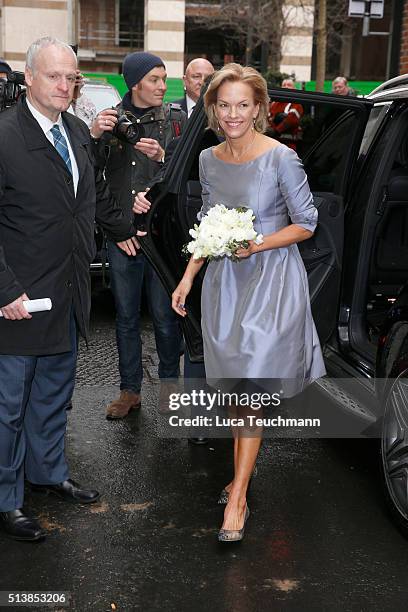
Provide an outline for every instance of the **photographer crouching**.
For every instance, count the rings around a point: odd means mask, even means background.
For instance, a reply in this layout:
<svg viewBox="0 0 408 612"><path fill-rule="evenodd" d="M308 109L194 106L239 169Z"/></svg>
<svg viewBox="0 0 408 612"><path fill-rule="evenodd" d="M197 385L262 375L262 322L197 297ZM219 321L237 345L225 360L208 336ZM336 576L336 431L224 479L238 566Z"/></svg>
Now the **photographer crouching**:
<svg viewBox="0 0 408 612"><path fill-rule="evenodd" d="M162 59L145 51L128 54L123 63L123 75L129 91L125 95L121 103L114 109L107 109L99 113L91 127L91 135L94 140L95 157L98 165L105 172L105 176L111 190L128 219L133 218L132 206L135 195L144 190L150 181L160 169L164 159L165 150L170 141L181 134L187 118L178 105L163 104L166 88L166 70ZM178 377L181 336L178 320L171 308L170 299L152 267L141 253L136 257L132 257L123 252L112 242L108 241L108 251L111 285L116 307L116 333L119 358L120 386L120 396L108 406L106 415L108 419L120 419L126 417L132 409L139 408L141 404L142 364L142 346L140 332L140 307L143 282L145 278L148 304L154 327L157 351L159 358L159 379L174 379Z"/></svg>

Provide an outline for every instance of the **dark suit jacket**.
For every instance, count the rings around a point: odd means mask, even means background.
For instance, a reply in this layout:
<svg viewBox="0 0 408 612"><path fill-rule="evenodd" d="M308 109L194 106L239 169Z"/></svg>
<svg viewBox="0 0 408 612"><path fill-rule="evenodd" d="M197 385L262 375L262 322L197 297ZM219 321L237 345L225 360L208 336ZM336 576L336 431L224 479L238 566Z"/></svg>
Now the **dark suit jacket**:
<svg viewBox="0 0 408 612"><path fill-rule="evenodd" d="M12 321L0 318L0 354L29 355L54 354L70 350L69 333L69 317L73 305L80 332L87 338L90 306L90 283L89 266L95 254L94 231L95 218L115 241L127 239L134 233L113 200L99 170L94 170L89 131L84 122L69 113L62 114L79 169L78 191L75 198L72 176L61 157L47 138L25 103L25 97L21 97L16 105L0 114L0 307L8 304L25 292L32 299L50 297L53 305L52 311L34 314L32 320Z"/></svg>
<svg viewBox="0 0 408 612"><path fill-rule="evenodd" d="M182 110L187 114L188 114L186 98L184 95L184 97L173 101L175 104L179 104Z"/></svg>

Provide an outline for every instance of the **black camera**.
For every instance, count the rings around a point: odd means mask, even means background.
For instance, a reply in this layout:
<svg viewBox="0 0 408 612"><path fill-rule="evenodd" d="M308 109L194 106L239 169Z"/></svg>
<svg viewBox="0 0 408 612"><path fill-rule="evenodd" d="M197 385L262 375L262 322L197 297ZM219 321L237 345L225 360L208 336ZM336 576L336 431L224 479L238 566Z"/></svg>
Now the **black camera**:
<svg viewBox="0 0 408 612"><path fill-rule="evenodd" d="M113 129L113 135L119 139L130 144L136 144L139 140L145 136L145 130L139 119L136 118L133 114L128 111L124 111L118 110L118 120Z"/></svg>
<svg viewBox="0 0 408 612"><path fill-rule="evenodd" d="M7 79L0 78L0 112L8 108L16 103L22 91L25 84L25 80L24 73L16 71L8 73Z"/></svg>

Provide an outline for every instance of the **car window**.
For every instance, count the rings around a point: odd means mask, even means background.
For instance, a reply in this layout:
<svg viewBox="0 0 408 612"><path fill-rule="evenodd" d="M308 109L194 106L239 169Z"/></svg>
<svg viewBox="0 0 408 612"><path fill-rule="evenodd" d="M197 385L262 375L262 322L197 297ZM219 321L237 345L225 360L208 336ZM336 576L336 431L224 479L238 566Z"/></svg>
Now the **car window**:
<svg viewBox="0 0 408 612"><path fill-rule="evenodd" d="M114 88L106 87L107 88L84 85L81 93L92 101L96 108L97 113L107 108L114 107L119 103L121 99L118 93Z"/></svg>
<svg viewBox="0 0 408 612"><path fill-rule="evenodd" d="M321 140L316 148L310 152L305 161L305 166L311 190L317 192L330 192L336 194L342 194L344 181L349 159L349 151L352 144L352 140L351 136L354 132L356 119L354 111L346 111L341 118L326 136Z"/></svg>
<svg viewBox="0 0 408 612"><path fill-rule="evenodd" d="M329 104L322 101L310 103L303 100L301 105L296 99L293 103L287 101L277 102L273 100L274 92L270 92L270 111L268 117L268 126L266 133L295 150L301 159L305 157L323 135L328 132L339 119L346 116L350 111L342 105L335 104L332 100Z"/></svg>
<svg viewBox="0 0 408 612"><path fill-rule="evenodd" d="M362 141L360 150L360 154L366 155L372 142L392 103L390 102L382 102L375 105L371 111Z"/></svg>

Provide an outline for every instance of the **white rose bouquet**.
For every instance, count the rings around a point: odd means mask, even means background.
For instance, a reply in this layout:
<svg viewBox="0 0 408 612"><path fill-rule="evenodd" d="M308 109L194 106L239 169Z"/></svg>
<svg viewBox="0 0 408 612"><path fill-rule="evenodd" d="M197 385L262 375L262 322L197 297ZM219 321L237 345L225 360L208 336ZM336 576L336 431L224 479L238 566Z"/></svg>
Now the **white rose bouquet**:
<svg viewBox="0 0 408 612"><path fill-rule="evenodd" d="M193 239L183 249L186 254L192 254L194 259L205 258L211 259L226 256L234 260L239 259L235 256L235 252L239 247L248 248L248 240L252 240L257 244L263 243L263 234L257 234L253 226L254 216L253 210L245 207L229 208L221 204L215 204L202 219L200 225L195 224L189 232Z"/></svg>

